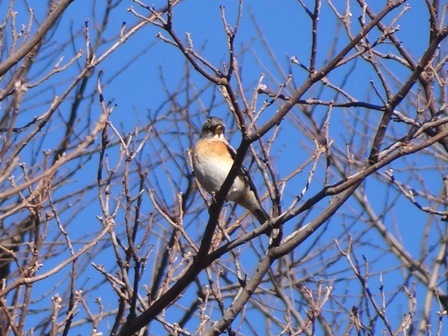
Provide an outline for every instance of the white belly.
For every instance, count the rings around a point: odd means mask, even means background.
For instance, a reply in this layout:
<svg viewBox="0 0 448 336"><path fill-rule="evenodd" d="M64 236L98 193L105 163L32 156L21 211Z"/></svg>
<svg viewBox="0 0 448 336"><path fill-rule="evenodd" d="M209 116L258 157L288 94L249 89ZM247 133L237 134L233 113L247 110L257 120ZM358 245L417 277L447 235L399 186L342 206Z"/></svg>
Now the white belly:
<svg viewBox="0 0 448 336"><path fill-rule="evenodd" d="M208 193L213 194L217 193L224 182L232 166L233 162L219 162L216 160L199 160L198 156L194 154L193 159L194 173L200 184ZM239 191L243 190L247 187L243 181L237 176L226 198L228 201L236 201Z"/></svg>

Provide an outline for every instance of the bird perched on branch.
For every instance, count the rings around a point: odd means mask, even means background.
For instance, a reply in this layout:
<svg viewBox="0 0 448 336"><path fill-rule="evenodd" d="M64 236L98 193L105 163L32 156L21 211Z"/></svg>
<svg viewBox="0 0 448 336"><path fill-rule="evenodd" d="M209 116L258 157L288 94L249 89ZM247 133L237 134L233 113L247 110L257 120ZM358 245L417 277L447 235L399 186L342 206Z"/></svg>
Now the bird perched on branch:
<svg viewBox="0 0 448 336"><path fill-rule="evenodd" d="M193 150L193 165L194 173L201 186L209 193L213 195L218 192L227 177L236 157L236 152L227 141L225 137L225 125L223 120L217 117L210 117L205 122L202 127L201 135ZM246 169L242 166L240 171L236 177L226 199L241 205L252 213L261 224L269 220L269 216L262 206L253 183Z"/></svg>

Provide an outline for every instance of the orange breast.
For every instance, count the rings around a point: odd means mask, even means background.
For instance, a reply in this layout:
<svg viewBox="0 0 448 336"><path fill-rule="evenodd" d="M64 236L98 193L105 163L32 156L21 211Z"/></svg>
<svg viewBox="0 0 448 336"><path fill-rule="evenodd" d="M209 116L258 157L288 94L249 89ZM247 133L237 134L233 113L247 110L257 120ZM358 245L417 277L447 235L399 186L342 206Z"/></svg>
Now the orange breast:
<svg viewBox="0 0 448 336"><path fill-rule="evenodd" d="M210 158L215 157L219 157L223 159L227 160L231 159L233 161L228 151L226 143L220 140L209 140L205 141L201 140L196 144L195 151L196 149L196 154L200 157L206 156Z"/></svg>

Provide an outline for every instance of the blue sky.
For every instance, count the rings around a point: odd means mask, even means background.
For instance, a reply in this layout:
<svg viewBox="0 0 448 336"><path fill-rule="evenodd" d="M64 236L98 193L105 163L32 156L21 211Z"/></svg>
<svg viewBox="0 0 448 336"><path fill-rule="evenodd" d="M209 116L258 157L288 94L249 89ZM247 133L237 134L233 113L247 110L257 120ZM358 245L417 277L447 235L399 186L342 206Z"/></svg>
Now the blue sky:
<svg viewBox="0 0 448 336"><path fill-rule="evenodd" d="M105 98L117 105L110 119L117 128L125 133L146 123L147 116L156 117L158 109L164 110L167 97L161 76L169 89L175 91L186 70L184 58L178 50L156 38L159 28L148 25L136 34L95 69L94 77L102 70ZM250 49L240 60L242 80L249 93L264 72L265 83L275 90L289 73L293 73L293 85L299 86L308 74L288 61L293 56L308 65L310 41L310 21L296 0L266 1L246 0L244 4L242 18L235 44L237 50ZM200 53L218 67L227 61L227 44L222 22L220 6L224 6L228 23L235 25L238 1L203 1L189 0L175 7L173 20L175 29L183 39L187 31ZM329 253L325 249L336 239L343 241L344 225L353 224L350 233L367 243L357 256L366 255L369 260L376 261L386 256L381 238L371 234L363 236L362 211L356 202L351 202L318 233L320 240L318 251L329 258L335 253L334 245ZM77 49L85 49L84 40L80 34L61 51L60 47L70 31L76 32L83 31L84 21L88 20L92 40L96 37L95 28L101 18L101 4L97 5L96 13L92 13L86 1L74 1L62 19L52 38L52 47L43 54L50 58L63 56L66 63ZM275 141L273 153L275 165L280 179L309 158L314 146L310 138L298 132L293 120L287 118L282 125L282 136ZM420 241L427 216L418 211L400 211L401 206L409 207L408 201L401 197L383 219L400 238L416 258L420 253ZM428 18L421 14L425 6L423 1L409 1L410 7L399 20L400 29L397 35L414 55L417 60L428 43ZM377 81L370 67L360 62L351 62L330 74L329 79L336 84L346 80L345 89L358 99L380 104L380 99L372 92L370 80ZM100 214L95 192L84 197L82 204L72 204L73 210L64 214L64 218L76 217L68 231L79 241L79 247L89 238L89 233L100 230L100 224L96 218ZM237 146L240 139L225 105L214 88L209 87L188 107L198 130L206 115L208 107L214 105L212 114L225 118L230 130L232 145ZM432 190L436 195L442 187L441 178L432 167L435 160L429 155L404 159L391 165L402 180L411 179L406 167L422 165L423 181L409 181L418 188ZM69 72L54 77L49 88L43 92L30 92L31 99L24 104L19 119L23 123L46 110L52 97L63 93L68 82L67 74L76 75L75 65ZM332 55L329 47L334 40L334 33L338 28L336 19L325 1L322 5L318 42L317 67L324 65ZM352 131L346 127L351 116L365 113L367 125L376 123L381 115L353 109L333 111L331 122L331 136L339 148L343 148ZM97 56L113 44L125 21L128 28L138 21L127 9L132 6L141 13L146 12L131 1L121 1L110 17L104 38L111 40L98 50ZM378 212L395 194L388 194L388 186L372 178L364 186ZM97 159L86 163L66 187L59 190L61 194L84 183L95 183ZM285 189L284 208L303 189L307 176L308 166L304 173L292 180ZM379 274L397 266L397 261L389 257L373 266L372 286L375 291L379 286ZM403 286L400 271L391 271L385 274L386 292L393 293ZM173 141L173 152L182 154L181 141L160 123L159 133ZM117 299L106 285L97 294L102 297L106 308L114 307ZM309 197L320 189L325 168L321 163L308 193ZM83 115L79 115L81 125L87 125L86 115L99 115L99 105L95 102L90 106L86 101ZM115 265L107 248L92 257L92 261L99 264ZM151 163L158 146L146 145L141 155L141 162ZM313 237L295 252L299 259L308 257L302 251L312 251L317 238ZM36 0L27 2L35 9L37 21L43 20L45 7L42 2ZM28 15L20 0L17 4L17 25L28 22ZM97 273L87 264L84 281L90 286L96 283ZM390 309L397 309L396 325L406 307L406 298L393 303ZM190 69L192 82L198 90L206 86L206 80ZM208 219L205 210L190 230L199 232ZM360 13L356 5L352 4L352 26L355 33L360 28L357 19ZM403 80L409 75L409 71L397 65L392 74ZM256 266L256 258L253 254L243 265L249 274ZM172 185L164 189L165 197L174 202L176 191ZM328 108L315 108L315 120L322 121ZM275 66L264 45L264 40L276 56L280 69ZM161 181L169 181L165 171L150 172L150 178L157 174ZM348 42L341 33L336 45L336 53ZM344 274L348 277L354 275L349 271L328 278L338 284ZM59 124L52 124L45 130L58 137ZM54 139L47 136L41 148L52 148ZM363 160L368 155L361 143L356 149ZM275 105L267 110L263 118L269 118L279 106ZM117 159L117 152L112 149L107 153L112 163ZM326 89L321 99L331 99L335 93ZM186 301L197 289L193 286L183 295ZM324 202L312 210L310 217L325 207ZM44 269L49 269L60 260L45 262ZM178 310L172 308L171 323L176 321ZM186 94L177 96L179 104L186 102ZM286 227L286 232L291 232L298 219ZM29 76L38 78L40 69L36 68ZM179 173L176 166L169 163L167 169ZM407 131L394 124L396 134ZM310 128L307 120L300 120L304 129ZM64 105L59 112L63 118L68 105ZM316 92L309 91L304 98L313 98ZM334 174L331 183L339 182L340 176ZM432 239L439 233L435 230L427 234ZM8 4L0 2L0 12L4 11ZM164 332L154 325L153 334ZM255 23L259 25L264 36L258 34ZM162 5L164 1L155 1L155 7ZM35 288L49 286L45 281ZM375 3L378 11L384 2ZM384 52L391 51L392 47L384 46ZM192 134L183 134L181 139L187 139ZM134 56L141 53L141 57L131 62ZM262 177L255 175L254 179L259 183ZM109 321L101 326L107 331ZM149 207L150 203L145 195L145 205ZM251 335L250 330L243 330L243 334ZM346 79L347 68L352 72ZM120 188L118 184L115 189L118 195ZM385 22L389 23L392 17L387 17ZM402 225L412 226L410 230ZM133 63L122 69L129 62ZM295 115L300 115L297 108Z"/></svg>

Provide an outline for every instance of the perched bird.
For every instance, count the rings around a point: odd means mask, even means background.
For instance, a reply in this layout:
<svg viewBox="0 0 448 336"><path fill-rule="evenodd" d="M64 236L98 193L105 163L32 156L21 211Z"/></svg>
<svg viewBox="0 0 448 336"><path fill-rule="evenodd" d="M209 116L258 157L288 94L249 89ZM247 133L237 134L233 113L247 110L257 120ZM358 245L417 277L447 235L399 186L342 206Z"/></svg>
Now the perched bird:
<svg viewBox="0 0 448 336"><path fill-rule="evenodd" d="M207 119L203 125L200 137L193 150L193 167L195 176L203 188L209 193L213 195L219 191L227 176L234 162L236 156L236 152L227 141L225 137L225 125L223 120L217 117L211 117ZM265 223L270 217L262 207L254 185L248 173L244 167L242 167L234 182L226 198L228 201L232 201L242 206L251 212L261 224Z"/></svg>

